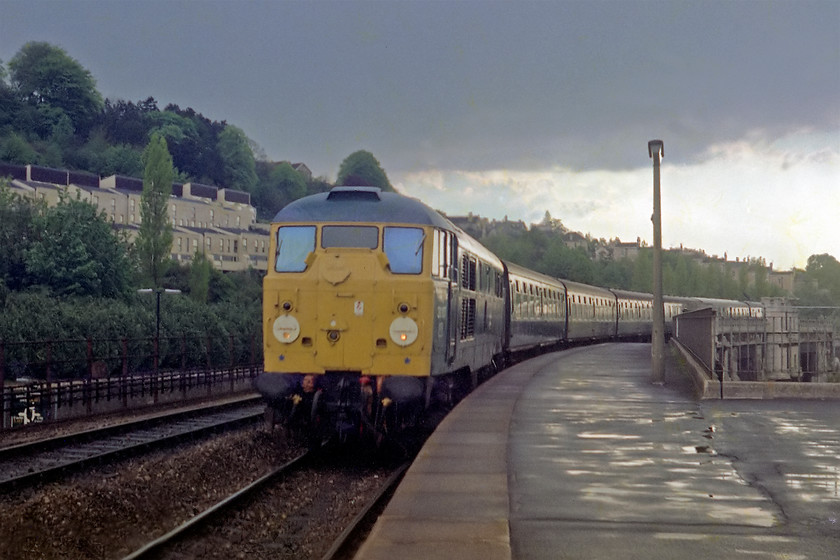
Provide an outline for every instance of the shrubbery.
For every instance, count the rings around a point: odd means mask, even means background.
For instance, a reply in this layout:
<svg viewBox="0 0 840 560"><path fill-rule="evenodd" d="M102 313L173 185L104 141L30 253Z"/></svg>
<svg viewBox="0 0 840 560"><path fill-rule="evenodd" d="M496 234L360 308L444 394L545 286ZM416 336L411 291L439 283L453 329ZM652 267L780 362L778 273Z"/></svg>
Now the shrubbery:
<svg viewBox="0 0 840 560"><path fill-rule="evenodd" d="M92 361L103 362L109 373L120 373L127 355L129 369L153 369L157 317L155 293L138 293L138 270L127 245L114 232L104 215L97 215L94 208L86 202L65 198L52 208L14 195L0 184L0 303L0 334L6 367L11 376L45 376L47 362L54 379L86 376ZM261 274L253 271L225 275L200 258L196 260L196 271L173 262L162 285L180 290L181 294L161 294L159 365L166 368L220 366L258 362L261 358Z"/></svg>

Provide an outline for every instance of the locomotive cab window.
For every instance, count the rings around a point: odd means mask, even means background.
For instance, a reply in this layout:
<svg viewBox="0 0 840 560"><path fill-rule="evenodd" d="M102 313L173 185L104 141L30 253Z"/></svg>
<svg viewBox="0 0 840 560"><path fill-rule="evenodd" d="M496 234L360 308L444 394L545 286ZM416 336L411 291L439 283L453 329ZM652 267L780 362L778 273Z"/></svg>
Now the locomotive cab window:
<svg viewBox="0 0 840 560"><path fill-rule="evenodd" d="M378 228L373 226L325 226L322 228L321 243L322 248L351 248L374 249L378 247Z"/></svg>
<svg viewBox="0 0 840 560"><path fill-rule="evenodd" d="M386 227L384 231L383 248L389 262L391 272L397 274L418 274L422 272L423 248L425 237L423 230L419 228L397 227Z"/></svg>
<svg viewBox="0 0 840 560"><path fill-rule="evenodd" d="M451 281L456 281L457 277L457 270L455 266L457 251L457 237L449 232L441 230L435 230L433 235L432 274L437 277L449 279Z"/></svg>
<svg viewBox="0 0 840 560"><path fill-rule="evenodd" d="M306 258L315 248L315 240L316 230L315 226L287 226L278 228L277 233L275 272L303 272L306 268Z"/></svg>

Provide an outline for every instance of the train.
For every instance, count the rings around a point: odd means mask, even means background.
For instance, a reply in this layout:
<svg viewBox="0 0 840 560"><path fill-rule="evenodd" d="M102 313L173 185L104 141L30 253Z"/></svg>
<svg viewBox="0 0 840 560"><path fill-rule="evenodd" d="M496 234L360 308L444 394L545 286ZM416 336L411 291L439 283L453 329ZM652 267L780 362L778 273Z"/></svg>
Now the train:
<svg viewBox="0 0 840 560"><path fill-rule="evenodd" d="M372 187L335 187L331 191L301 198L281 209L271 221L268 271L263 281L263 323L264 371L255 378L255 387L265 399L267 424L302 425L312 434L346 439L368 434L379 438L415 424L419 415L434 405L451 406L484 379L502 369L516 357L575 344L614 340L649 340L651 335L653 295L599 287L551 277L503 260L436 211L416 199ZM748 302L677 297L664 298L667 336L676 314L711 306L730 316L763 314L760 305Z"/></svg>

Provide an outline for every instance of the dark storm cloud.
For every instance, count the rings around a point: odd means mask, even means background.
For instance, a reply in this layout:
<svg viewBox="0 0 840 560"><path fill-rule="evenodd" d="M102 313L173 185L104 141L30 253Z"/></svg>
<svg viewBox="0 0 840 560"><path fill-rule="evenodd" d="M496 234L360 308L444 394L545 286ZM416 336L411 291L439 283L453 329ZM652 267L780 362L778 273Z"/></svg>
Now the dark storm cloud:
<svg viewBox="0 0 840 560"><path fill-rule="evenodd" d="M635 167L643 160L646 139L667 138L669 162L695 161L710 144L737 139L758 129L771 135L799 129L836 129L840 123L840 3L828 0L813 2L314 2L5 2L0 27L0 57L7 61L27 40L45 40L61 45L95 75L103 95L135 100L154 95L163 105L173 102L240 126L274 159L306 160L317 174L333 175L343 157L361 147L373 151L390 173L424 169L526 169L557 165L578 169Z"/></svg>

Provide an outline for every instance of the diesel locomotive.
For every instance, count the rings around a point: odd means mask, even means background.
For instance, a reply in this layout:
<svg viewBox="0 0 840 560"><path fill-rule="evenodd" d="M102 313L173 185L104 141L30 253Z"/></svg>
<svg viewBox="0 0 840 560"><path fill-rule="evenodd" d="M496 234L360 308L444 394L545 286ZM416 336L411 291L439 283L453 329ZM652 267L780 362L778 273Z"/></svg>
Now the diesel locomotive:
<svg viewBox="0 0 840 560"><path fill-rule="evenodd" d="M264 371L254 382L266 401L267 422L300 423L313 433L350 437L365 433L383 435L411 424L432 402L453 403L485 377L504 367L512 355L579 342L651 337L652 295L608 289L553 278L501 260L435 210L414 199L369 187L337 187L328 192L305 197L286 206L274 217L270 232L269 265L263 288ZM707 303L693 298L667 298L665 319ZM714 306L730 308L733 314L756 312L750 304L717 300Z"/></svg>

